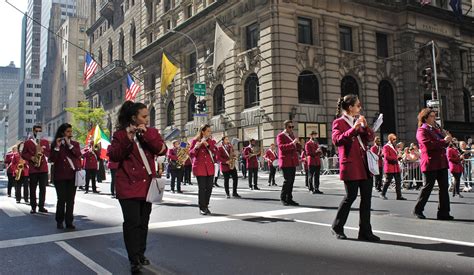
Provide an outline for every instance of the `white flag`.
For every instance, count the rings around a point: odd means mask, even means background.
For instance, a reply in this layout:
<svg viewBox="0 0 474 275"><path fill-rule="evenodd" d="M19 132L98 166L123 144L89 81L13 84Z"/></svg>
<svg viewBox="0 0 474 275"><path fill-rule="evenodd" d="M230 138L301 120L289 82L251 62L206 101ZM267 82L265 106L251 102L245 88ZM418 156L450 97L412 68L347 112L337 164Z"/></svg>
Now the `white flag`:
<svg viewBox="0 0 474 275"><path fill-rule="evenodd" d="M213 65L214 71L216 71L218 67L225 59L229 53L234 47L235 42L223 31L217 22L216 21L215 37L214 50L214 54Z"/></svg>

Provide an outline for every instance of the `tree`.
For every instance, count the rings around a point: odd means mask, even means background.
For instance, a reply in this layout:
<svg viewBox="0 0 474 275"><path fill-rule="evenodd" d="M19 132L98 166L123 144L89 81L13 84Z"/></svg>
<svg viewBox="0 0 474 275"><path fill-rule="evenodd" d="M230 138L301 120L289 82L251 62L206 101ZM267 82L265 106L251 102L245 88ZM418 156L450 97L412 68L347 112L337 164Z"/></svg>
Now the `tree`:
<svg viewBox="0 0 474 275"><path fill-rule="evenodd" d="M106 135L110 136L109 130L105 127L104 127L106 123L105 119L106 113L103 108L91 108L88 101L81 101L78 103L78 107L65 108L65 110L73 115L72 121L71 125L73 126L74 135L76 140L82 144L84 143L88 133L94 125L99 125Z"/></svg>

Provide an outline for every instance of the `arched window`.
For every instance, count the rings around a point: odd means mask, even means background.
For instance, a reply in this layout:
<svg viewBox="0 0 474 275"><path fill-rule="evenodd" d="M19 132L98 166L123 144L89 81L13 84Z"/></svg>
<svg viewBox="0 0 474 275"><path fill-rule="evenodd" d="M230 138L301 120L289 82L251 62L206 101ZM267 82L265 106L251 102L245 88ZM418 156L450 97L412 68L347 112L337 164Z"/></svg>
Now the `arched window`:
<svg viewBox="0 0 474 275"><path fill-rule="evenodd" d="M257 74L253 73L247 77L247 78L245 82L244 89L244 94L245 108L250 108L258 105L259 103L259 82Z"/></svg>
<svg viewBox="0 0 474 275"><path fill-rule="evenodd" d="M196 107L196 96L193 94L191 94L188 100L188 113L187 120L189 121L193 121L194 119L194 115L196 112L195 105Z"/></svg>
<svg viewBox="0 0 474 275"><path fill-rule="evenodd" d="M395 108L394 93L393 88L389 81L383 79L379 84L378 90L379 100L379 112L383 114L383 123L381 127L381 132L382 136L385 134L396 133L396 125Z"/></svg>
<svg viewBox="0 0 474 275"><path fill-rule="evenodd" d="M320 104L319 95L319 83L317 77L310 71L305 70L299 74L298 79L298 93L299 103L310 104Z"/></svg>
<svg viewBox="0 0 474 275"><path fill-rule="evenodd" d="M113 47L112 42L113 41L109 40L108 45L108 60L109 64L112 63L113 59Z"/></svg>
<svg viewBox="0 0 474 275"><path fill-rule="evenodd" d="M224 88L223 85L219 84L220 85L217 85L214 91L213 102L214 111L213 109L214 116L215 115L221 114L225 112L224 92Z"/></svg>
<svg viewBox="0 0 474 275"><path fill-rule="evenodd" d="M124 35L122 31L120 32L119 41L119 60L124 60Z"/></svg>
<svg viewBox="0 0 474 275"><path fill-rule="evenodd" d="M167 114L167 126L172 126L174 123L174 105L173 101L170 101L169 105L168 103Z"/></svg>
<svg viewBox="0 0 474 275"><path fill-rule="evenodd" d="M132 26L130 32L130 43L131 53L132 55L135 54L136 50L136 29L135 24L132 24Z"/></svg>
<svg viewBox="0 0 474 275"><path fill-rule="evenodd" d="M352 94L359 95L359 88L356 80L351 76L346 76L342 79L341 84L341 96L344 96L348 94Z"/></svg>
<svg viewBox="0 0 474 275"><path fill-rule="evenodd" d="M99 66L102 66L103 62L103 57L102 50L103 49L99 48L98 58Z"/></svg>
<svg viewBox="0 0 474 275"><path fill-rule="evenodd" d="M464 112L465 122L470 122L471 118L471 97L469 92L467 89L463 89L463 100Z"/></svg>
<svg viewBox="0 0 474 275"><path fill-rule="evenodd" d="M156 123L156 112L155 107L152 107L150 111L150 127L155 127Z"/></svg>

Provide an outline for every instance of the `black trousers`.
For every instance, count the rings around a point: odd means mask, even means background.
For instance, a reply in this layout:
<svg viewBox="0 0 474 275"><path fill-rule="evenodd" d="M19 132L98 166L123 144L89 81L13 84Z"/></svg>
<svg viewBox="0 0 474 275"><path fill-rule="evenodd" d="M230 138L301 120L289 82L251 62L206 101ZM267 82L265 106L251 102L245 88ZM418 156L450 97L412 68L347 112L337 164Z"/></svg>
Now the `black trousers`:
<svg viewBox="0 0 474 275"><path fill-rule="evenodd" d="M198 188L198 199L199 209L204 210L208 208L209 203L212 192L213 185L213 181L214 175L209 175L211 176L197 176Z"/></svg>
<svg viewBox="0 0 474 275"><path fill-rule="evenodd" d="M256 187L258 186L258 168L248 168L248 181L250 189L252 186L252 180L253 182L253 186Z"/></svg>
<svg viewBox="0 0 474 275"><path fill-rule="evenodd" d="M344 181L344 183L346 194L339 206L337 214L332 226L333 229L338 232L343 231L344 226L347 220L352 204L357 197L359 188L360 190L360 200L359 213L360 217L359 224L359 234L368 234L372 233L372 230L370 221L371 201L373 184L373 180L374 179L370 178L366 180L352 181Z"/></svg>
<svg viewBox="0 0 474 275"><path fill-rule="evenodd" d="M270 184L276 184L275 181L276 169L277 168L272 165L269 165L270 171L268 182Z"/></svg>
<svg viewBox="0 0 474 275"><path fill-rule="evenodd" d="M309 175L308 171L305 167L304 170L303 169L305 176L305 186L308 187L309 187L309 181L308 183Z"/></svg>
<svg viewBox="0 0 474 275"><path fill-rule="evenodd" d="M383 167L379 167L379 175L375 175L374 178L375 176L375 184L374 182L375 187L377 190L381 190L383 186L382 179L383 181Z"/></svg>
<svg viewBox="0 0 474 275"><path fill-rule="evenodd" d="M320 182L320 172L321 166L309 166L309 175L308 182L310 191L311 190L319 190Z"/></svg>
<svg viewBox="0 0 474 275"><path fill-rule="evenodd" d="M438 182L439 190L438 216L444 216L449 215L450 210L450 206L448 186L448 169L441 169L439 170L430 171L422 173L424 174L423 179L424 183L419 195L414 211L417 213L422 213L430 195L436 181Z"/></svg>
<svg viewBox="0 0 474 275"><path fill-rule="evenodd" d="M241 165L242 171L241 169L242 175L245 179L247 176L247 172L246 163L244 160L242 163L241 161Z"/></svg>
<svg viewBox="0 0 474 275"><path fill-rule="evenodd" d="M57 197L56 216L55 218L57 223L62 223L65 221L67 226L72 225L73 221L73 217L74 203L76 192L75 179L69 180L55 180L54 184L56 189Z"/></svg>
<svg viewBox="0 0 474 275"><path fill-rule="evenodd" d="M7 195L10 196L11 196L11 191L14 186L15 186L15 182L14 177L12 173L7 173L8 180L7 187Z"/></svg>
<svg viewBox="0 0 474 275"><path fill-rule="evenodd" d="M184 170L184 168L180 168L182 169L173 169L169 172L171 172L171 190L174 191L175 189L175 181L177 186L177 191L181 191L181 184L183 180Z"/></svg>
<svg viewBox="0 0 474 275"><path fill-rule="evenodd" d="M224 178L224 186L226 194L229 195L229 185L230 177L232 177L233 183L233 193L231 194L235 195L237 194L238 180L237 170L235 168L232 170L227 172L223 172Z"/></svg>
<svg viewBox="0 0 474 275"><path fill-rule="evenodd" d="M400 173L387 173L386 176L385 181L382 192L382 195L385 196L388 189L390 185L393 178L395 178L395 186L397 199L401 198L402 197L401 190L401 177Z"/></svg>
<svg viewBox="0 0 474 275"><path fill-rule="evenodd" d="M284 180L281 192L281 201L288 202L293 200L292 192L293 190L294 180L295 182L296 167L284 167L282 168Z"/></svg>
<svg viewBox="0 0 474 275"><path fill-rule="evenodd" d="M460 181L462 173L452 173L452 174L454 178L453 195L460 194Z"/></svg>
<svg viewBox="0 0 474 275"><path fill-rule="evenodd" d="M86 169L86 178L85 191L87 192L89 189L89 182L92 181L92 188L93 192L96 192L97 190L96 186L97 170L95 169Z"/></svg>
<svg viewBox="0 0 474 275"><path fill-rule="evenodd" d="M110 184L111 195L114 196L115 194L115 181L116 169L110 169L111 173L111 186Z"/></svg>
<svg viewBox="0 0 474 275"><path fill-rule="evenodd" d="M191 183L191 179L192 165L186 165L188 166L184 166L184 183L190 184Z"/></svg>
<svg viewBox="0 0 474 275"><path fill-rule="evenodd" d="M36 189L39 184L39 196L38 205L39 209L40 209L44 208L46 192L46 188L48 179L48 173L46 172L44 173L38 173L30 174L29 178L30 198L30 204L32 209L35 210L37 205L36 196Z"/></svg>
<svg viewBox="0 0 474 275"><path fill-rule="evenodd" d="M146 250L146 246L149 220L152 208L152 205L144 200L128 199L119 199L124 219L123 226L123 233L124 241L128 255L129 260L133 263L138 263L140 258L143 257Z"/></svg>
<svg viewBox="0 0 474 275"><path fill-rule="evenodd" d="M15 183L15 197L17 202L19 202L21 199L21 189L23 186L23 198L25 202L28 202L29 201L28 182L28 177L21 176L20 180L17 181L13 179Z"/></svg>

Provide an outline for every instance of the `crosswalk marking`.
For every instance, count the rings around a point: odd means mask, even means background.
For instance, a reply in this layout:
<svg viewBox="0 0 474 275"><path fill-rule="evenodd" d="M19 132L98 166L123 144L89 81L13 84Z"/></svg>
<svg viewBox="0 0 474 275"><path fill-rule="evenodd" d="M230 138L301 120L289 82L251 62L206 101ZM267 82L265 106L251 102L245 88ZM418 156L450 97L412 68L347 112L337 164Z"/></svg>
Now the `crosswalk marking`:
<svg viewBox="0 0 474 275"><path fill-rule="evenodd" d="M109 275L113 274L86 256L82 253L63 241L56 242L56 244L62 248L71 255L97 274Z"/></svg>
<svg viewBox="0 0 474 275"><path fill-rule="evenodd" d="M90 200L79 197L76 196L75 201L81 202L87 204L100 208L106 209L115 208L115 206L113 206L103 203Z"/></svg>
<svg viewBox="0 0 474 275"><path fill-rule="evenodd" d="M7 200L2 200L4 199L0 200L0 209L3 210L4 213L10 217L14 217L25 216L25 213L19 209L15 203L14 204L14 200L9 201Z"/></svg>

